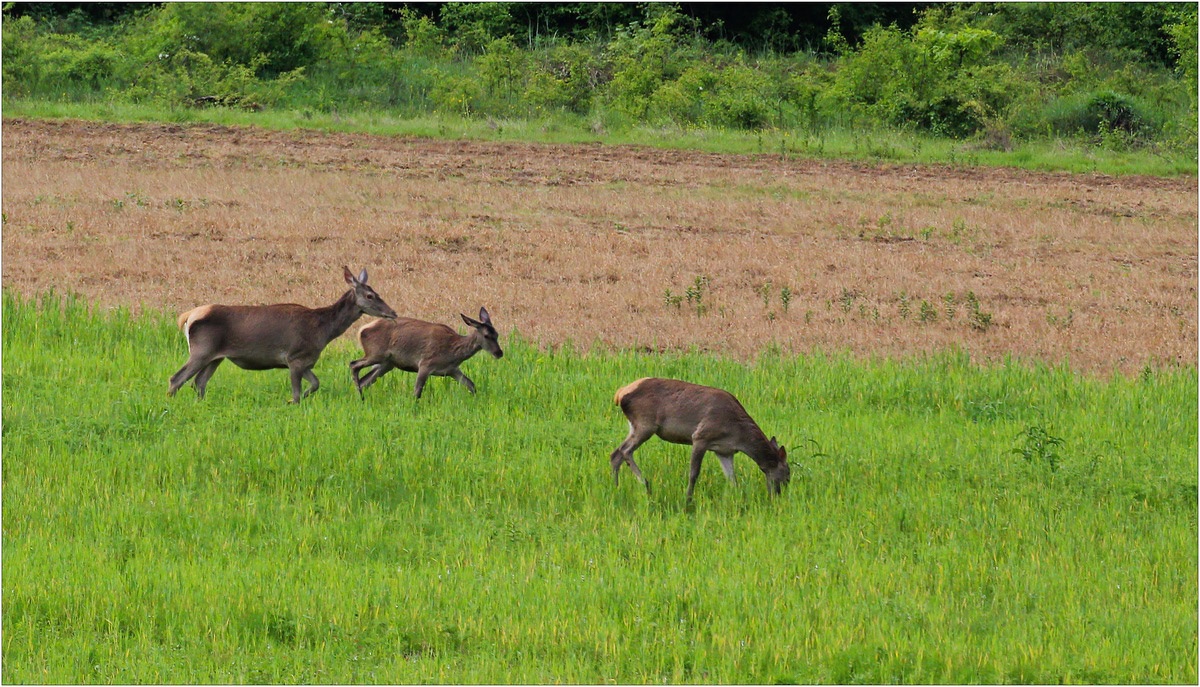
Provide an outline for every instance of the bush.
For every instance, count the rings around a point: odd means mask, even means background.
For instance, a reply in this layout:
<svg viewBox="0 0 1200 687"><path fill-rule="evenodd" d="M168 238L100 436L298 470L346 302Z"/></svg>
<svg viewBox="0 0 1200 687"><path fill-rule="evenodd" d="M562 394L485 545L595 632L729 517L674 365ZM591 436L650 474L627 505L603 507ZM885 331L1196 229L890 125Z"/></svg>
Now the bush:
<svg viewBox="0 0 1200 687"><path fill-rule="evenodd" d="M596 52L582 45L559 44L532 56L529 81L526 86L525 99L533 108L548 109L561 109L577 114L587 114L591 107L592 96L607 78L602 62Z"/></svg>
<svg viewBox="0 0 1200 687"><path fill-rule="evenodd" d="M674 4L600 5L568 11L558 6L529 8L511 3L446 3L423 15L411 6L396 11L379 4L237 4L173 3L116 11L107 25L96 20L98 10L57 10L45 5L18 3L4 6L2 65L5 96L71 100L104 98L178 105L197 102L258 107L387 109L408 116L438 111L463 116L541 116L555 112L588 117L596 130L654 124L751 130L772 126L818 132L830 126L913 129L955 138L984 135L1006 148L1014 136L1105 136L1194 148L1196 137L1196 6L1158 4L1134 9L1090 4L1056 7L979 4L938 5L921 11L915 24L878 26L841 38L841 8L831 9L828 41L836 53L747 54L715 24L705 26ZM785 46L785 13L756 14L763 32L753 44ZM604 23L581 33L546 27L566 17ZM564 42L557 35L591 35L590 42Z"/></svg>
<svg viewBox="0 0 1200 687"><path fill-rule="evenodd" d="M757 129L768 125L771 112L770 104L777 99L771 97L772 87L765 74L760 71L744 65L734 65L722 70L715 85L714 94L707 104L706 110L707 122L715 126L740 129Z"/></svg>
<svg viewBox="0 0 1200 687"><path fill-rule="evenodd" d="M134 102L153 102L169 106L192 105L211 105L234 106L255 109L277 104L291 85L303 79L303 68L269 79L260 79L256 73L261 66L258 60L246 65L229 63L217 64L208 55L184 49L169 55L164 54L159 59L148 64L136 75L133 85L125 91L125 96Z"/></svg>

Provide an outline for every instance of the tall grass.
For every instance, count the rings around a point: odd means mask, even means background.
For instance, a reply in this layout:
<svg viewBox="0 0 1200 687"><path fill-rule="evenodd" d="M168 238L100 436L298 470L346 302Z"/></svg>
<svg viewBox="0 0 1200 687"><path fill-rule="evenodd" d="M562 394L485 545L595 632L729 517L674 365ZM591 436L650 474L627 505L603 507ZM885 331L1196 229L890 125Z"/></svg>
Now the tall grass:
<svg viewBox="0 0 1200 687"><path fill-rule="evenodd" d="M220 368L200 402L188 388L168 400L165 380L185 359L185 346L169 315L103 312L54 294L27 301L6 292L3 302L3 679L7 682L1081 682L1194 683L1197 678L1197 381L1194 367L1099 379L1027 364L978 367L951 353L923 360L861 362L821 355L786 357L767 352L749 366L699 353L667 355L546 349L512 335L503 360L476 358L466 364L480 391L472 397L451 380L434 378L419 403L411 398L413 376L392 372L359 399L346 378L351 344L336 341L317 366L322 391L297 406L287 406L287 374ZM739 485L727 484L713 459L706 464L691 511L683 507L687 449L654 440L639 450L639 463L656 488L649 497L627 474L613 487L606 457L624 436L625 421L610 399L617 386L645 375L676 376L733 390L765 429L789 446L794 479L781 498L772 500L751 461L738 457Z"/></svg>
<svg viewBox="0 0 1200 687"><path fill-rule="evenodd" d="M830 126L820 130L778 129L751 131L634 125L610 131L585 117L560 113L540 119L469 118L442 114L403 115L389 111L325 112L311 109L250 112L228 108L201 109L107 102L49 102L5 97L3 105L4 117L65 118L115 122L164 122L252 126L278 130L307 129L398 136L499 141L532 141L542 143L597 143L693 150L725 154L767 154L792 158L967 166L1009 167L1033 170L1117 175L1184 176L1197 174L1195 150L1182 148L1111 145L1099 146L1075 139L1038 139L1012 142L1007 148L989 147L973 141L961 141L910 132Z"/></svg>

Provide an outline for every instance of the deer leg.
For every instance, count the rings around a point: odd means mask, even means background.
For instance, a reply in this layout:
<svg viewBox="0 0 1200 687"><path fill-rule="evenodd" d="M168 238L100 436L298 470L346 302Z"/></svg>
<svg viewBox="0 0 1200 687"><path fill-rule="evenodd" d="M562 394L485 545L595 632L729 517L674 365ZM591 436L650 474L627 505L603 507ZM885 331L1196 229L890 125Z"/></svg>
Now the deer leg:
<svg viewBox="0 0 1200 687"><path fill-rule="evenodd" d="M310 386L308 390L303 395L304 398L316 392L319 388L319 381L311 367L302 372L302 377L309 382Z"/></svg>
<svg viewBox="0 0 1200 687"><path fill-rule="evenodd" d="M628 464L635 476L646 488L649 494L650 486L648 482L643 476L639 468L633 460L632 453L654 434L653 428L635 428L631 422L628 436L622 443L610 456L610 462L614 478L614 484L619 486L619 471L622 464Z"/></svg>
<svg viewBox="0 0 1200 687"><path fill-rule="evenodd" d="M217 368L224 359L219 358L206 365L196 376L194 382L198 397L202 399L204 398L206 386L209 380Z"/></svg>
<svg viewBox="0 0 1200 687"><path fill-rule="evenodd" d="M360 379L359 374L363 369L371 367L378 368L379 363L371 363L367 357L349 362L349 366L352 379L360 395L360 398L363 398L362 391L364 384Z"/></svg>
<svg viewBox="0 0 1200 687"><path fill-rule="evenodd" d="M385 361L377 364L369 363L360 367L361 370L374 364L374 368L360 380L356 380L361 397L363 390L375 382L379 378L391 370L395 369L392 365Z"/></svg>
<svg viewBox="0 0 1200 687"><path fill-rule="evenodd" d="M168 394L170 396L174 396L178 390L189 380L205 369L212 361L202 356L192 355L188 360L170 379Z"/></svg>
<svg viewBox="0 0 1200 687"><path fill-rule="evenodd" d="M472 380L459 370L457 368L452 372L451 376L462 384L471 394L475 394L475 386Z"/></svg>
<svg viewBox="0 0 1200 687"><path fill-rule="evenodd" d="M725 474L732 483L737 484L734 468L733 454L729 454L725 455L717 454L718 459Z"/></svg>
<svg viewBox="0 0 1200 687"><path fill-rule="evenodd" d="M303 397L302 390L302 380L306 369L297 364L293 363L289 368L292 391L292 398L288 403L298 404Z"/></svg>
<svg viewBox="0 0 1200 687"><path fill-rule="evenodd" d="M431 373L430 367L420 367L417 374L417 378L415 386L415 396L418 400L420 398L427 380Z"/></svg>
<svg viewBox="0 0 1200 687"><path fill-rule="evenodd" d="M352 379L359 391L361 396L361 388L359 376L359 373L363 368L371 366L367 363L367 358L361 358L363 359L354 360L349 363L349 367Z"/></svg>
<svg viewBox="0 0 1200 687"><path fill-rule="evenodd" d="M693 446L691 454L690 472L686 498L686 501L691 503L695 484L699 475L703 457L707 449L707 445L701 442L695 442Z"/></svg>

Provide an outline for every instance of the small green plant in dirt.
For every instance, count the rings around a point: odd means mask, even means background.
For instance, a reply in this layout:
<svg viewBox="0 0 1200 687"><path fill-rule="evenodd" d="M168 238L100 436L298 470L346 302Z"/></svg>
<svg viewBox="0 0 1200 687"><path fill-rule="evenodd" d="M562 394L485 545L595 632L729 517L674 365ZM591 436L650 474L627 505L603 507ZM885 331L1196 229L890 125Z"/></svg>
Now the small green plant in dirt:
<svg viewBox="0 0 1200 687"><path fill-rule="evenodd" d="M948 236L954 244L960 244L963 239L970 233L970 228L964 219L960 217L953 221Z"/></svg>
<svg viewBox="0 0 1200 687"><path fill-rule="evenodd" d="M765 308L769 309L772 290L772 283L768 280L755 290L761 299Z"/></svg>
<svg viewBox="0 0 1200 687"><path fill-rule="evenodd" d="M906 292L901 292L898 298L898 311L901 318L907 320L911 314L911 300L909 296Z"/></svg>
<svg viewBox="0 0 1200 687"><path fill-rule="evenodd" d="M938 319L937 309L925 299L922 299L920 304L918 318L921 323L925 324L934 322Z"/></svg>
<svg viewBox="0 0 1200 687"><path fill-rule="evenodd" d="M683 295L673 293L671 289L667 288L664 293L663 299L664 301L664 305L668 307L673 307L677 310L681 308L681 304L683 300Z"/></svg>
<svg viewBox="0 0 1200 687"><path fill-rule="evenodd" d="M1062 330L1068 329L1073 325L1074 315L1074 309L1069 307L1064 315L1057 315L1053 313L1047 312L1046 319L1048 324L1053 327Z"/></svg>
<svg viewBox="0 0 1200 687"><path fill-rule="evenodd" d="M783 286L780 291L780 298L782 309L785 314L788 312L789 306L793 296L792 290L787 286Z"/></svg>
<svg viewBox="0 0 1200 687"><path fill-rule="evenodd" d="M944 310L947 321L953 321L957 313L957 307L955 295L951 292L947 292L943 298Z"/></svg>
<svg viewBox="0 0 1200 687"><path fill-rule="evenodd" d="M707 275L699 275L695 277L692 285L686 288L684 296L688 304L693 307L697 317L704 315L708 310L710 306L704 301L705 293L711 283L711 277Z"/></svg>
<svg viewBox="0 0 1200 687"><path fill-rule="evenodd" d="M841 308L844 313L849 313L852 307L854 302L857 298L858 294L848 289L843 288L838 300Z"/></svg>
<svg viewBox="0 0 1200 687"><path fill-rule="evenodd" d="M968 314L968 322L971 328L981 332L986 331L992 326L993 320L993 315L989 312L983 311L979 300L974 291L969 291L966 296L966 306Z"/></svg>

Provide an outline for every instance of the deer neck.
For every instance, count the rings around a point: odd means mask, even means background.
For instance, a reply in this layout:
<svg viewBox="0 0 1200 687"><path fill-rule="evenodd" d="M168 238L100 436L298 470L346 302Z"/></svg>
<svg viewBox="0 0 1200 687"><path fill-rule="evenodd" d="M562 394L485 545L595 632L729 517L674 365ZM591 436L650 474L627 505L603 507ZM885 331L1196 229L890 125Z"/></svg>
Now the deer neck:
<svg viewBox="0 0 1200 687"><path fill-rule="evenodd" d="M482 348L482 344L476 334L473 332L465 336L460 336L452 345L454 356L457 360L462 361L470 358Z"/></svg>
<svg viewBox="0 0 1200 687"><path fill-rule="evenodd" d="M362 310L358 307L354 291L349 289L332 305L317 309L316 312L321 323L322 335L326 344L342 334L362 315Z"/></svg>
<svg viewBox="0 0 1200 687"><path fill-rule="evenodd" d="M753 459L760 467L765 469L773 467L779 463L778 452L770 445L770 441L760 428L755 424L749 433L745 453Z"/></svg>

